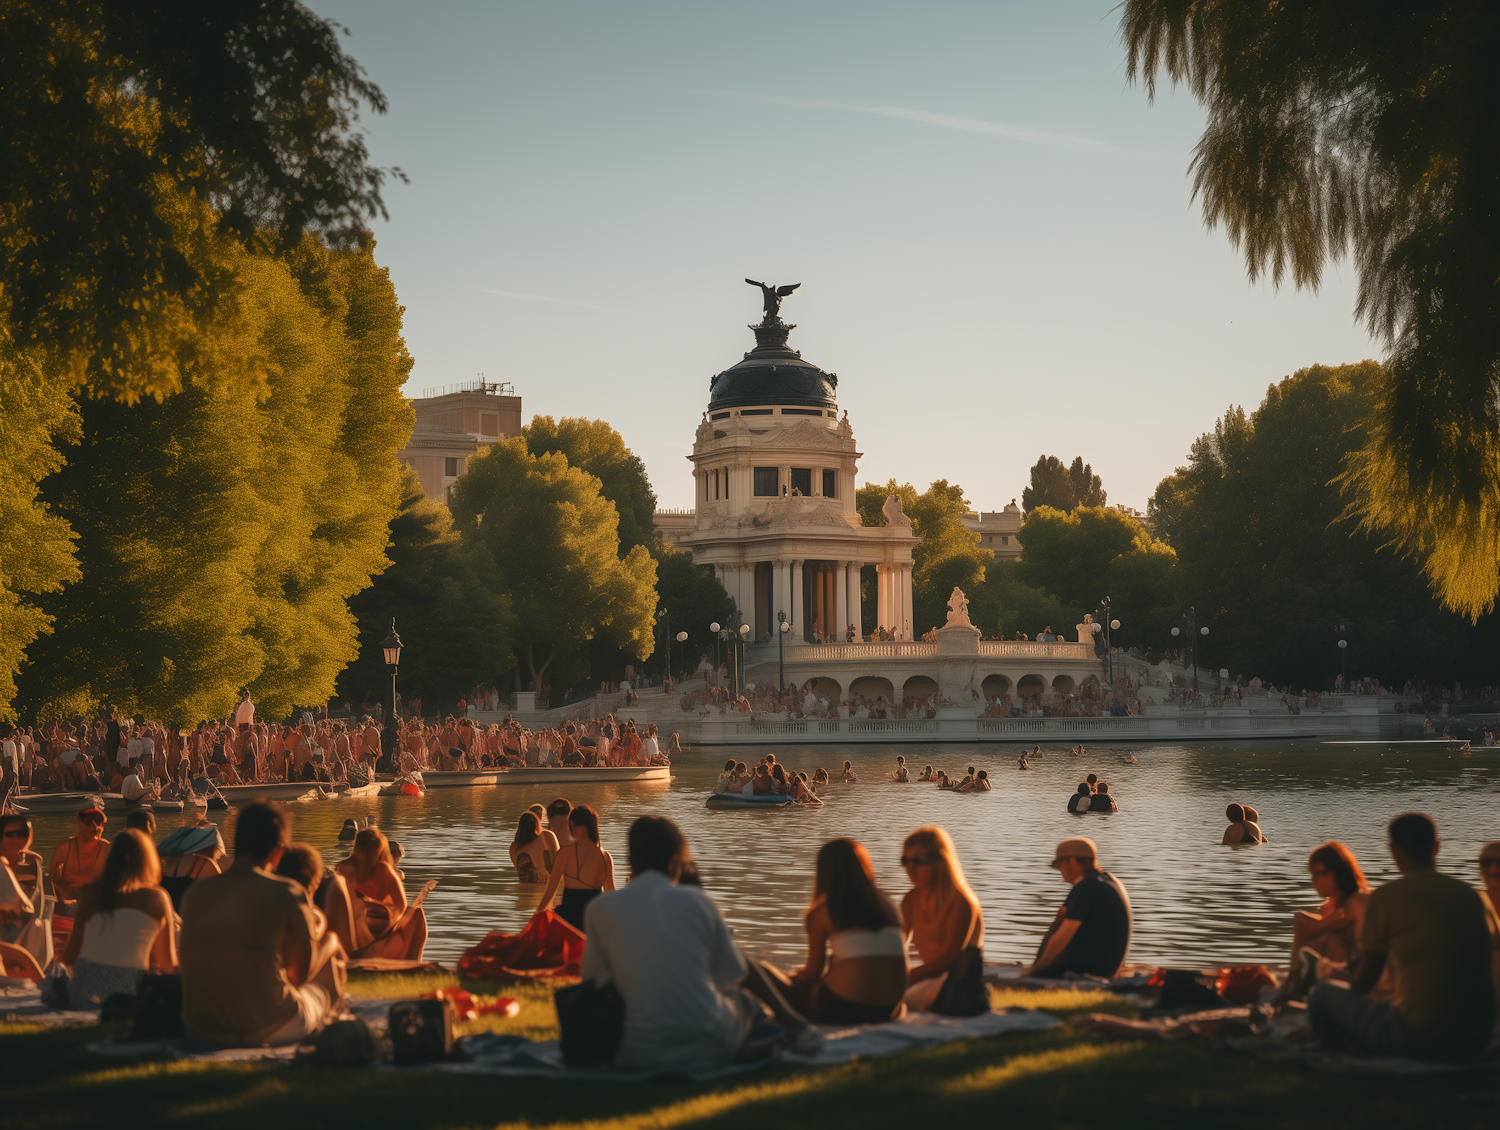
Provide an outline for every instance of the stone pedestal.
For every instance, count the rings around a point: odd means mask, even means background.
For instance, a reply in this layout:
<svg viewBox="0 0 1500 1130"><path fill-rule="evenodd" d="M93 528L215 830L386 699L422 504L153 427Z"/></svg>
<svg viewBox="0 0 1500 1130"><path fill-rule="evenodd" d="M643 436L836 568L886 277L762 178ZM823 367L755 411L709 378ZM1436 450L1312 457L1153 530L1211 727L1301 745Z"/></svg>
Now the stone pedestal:
<svg viewBox="0 0 1500 1130"><path fill-rule="evenodd" d="M512 704L515 712L531 712L535 710L535 703L536 693L532 691L515 691L512 697Z"/></svg>
<svg viewBox="0 0 1500 1130"><path fill-rule="evenodd" d="M940 699L947 707L963 707L980 705L981 697L977 683L977 659L981 632L969 624L950 624L936 632L939 692Z"/></svg>

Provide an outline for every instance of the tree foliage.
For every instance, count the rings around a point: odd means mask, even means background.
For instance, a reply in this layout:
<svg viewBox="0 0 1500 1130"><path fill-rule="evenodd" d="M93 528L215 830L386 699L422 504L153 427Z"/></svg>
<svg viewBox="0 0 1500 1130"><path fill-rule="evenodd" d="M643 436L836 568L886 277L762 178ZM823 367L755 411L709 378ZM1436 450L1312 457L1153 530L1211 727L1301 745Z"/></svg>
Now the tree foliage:
<svg viewBox="0 0 1500 1130"><path fill-rule="evenodd" d="M308 239L281 258L232 253L235 287L210 327L178 361L188 381L176 396L132 404L81 396L82 443L66 452L66 465L43 483L43 497L77 532L81 578L38 604L56 619L55 634L34 644L21 692L33 706L107 698L128 710L180 721L226 713L244 685L271 716L331 696L337 674L356 653L355 624L346 602L384 568L388 523L398 498L399 470L394 455L412 429L413 412L399 392L412 366L401 336L401 311L387 272L375 265L371 251L331 252Z"/></svg>
<svg viewBox="0 0 1500 1130"><path fill-rule="evenodd" d="M627 448L620 433L605 421L567 416L556 422L551 416L536 416L521 430L529 452L535 457L558 451L566 457L569 465L598 478L602 495L615 504L619 517L619 551L622 556L638 545L654 551L661 541L653 523L657 500L642 460Z"/></svg>
<svg viewBox="0 0 1500 1130"><path fill-rule="evenodd" d="M39 496L38 483L62 464L55 442L77 442L80 416L61 382L49 378L37 353L19 350L0 324L0 720L14 719L15 679L27 648L39 635L52 631L52 618L36 603L39 596L59 592L64 584L78 577L71 529Z"/></svg>
<svg viewBox="0 0 1500 1130"><path fill-rule="evenodd" d="M1101 479L1079 456L1069 466L1065 466L1058 457L1045 455L1040 457L1030 471L1030 484L1022 490L1022 508L1026 513L1043 506L1070 513L1077 506L1101 507L1107 502Z"/></svg>
<svg viewBox="0 0 1500 1130"><path fill-rule="evenodd" d="M453 487L449 505L462 532L488 546L516 610L516 645L523 654L533 690L541 685L548 667L560 653L582 649L589 640L602 638L643 660L653 649L656 564L643 545L618 555L618 513L614 504L602 495L598 478L571 466L561 453L532 456L523 437L515 437L487 447L469 461L467 472Z"/></svg>
<svg viewBox="0 0 1500 1130"><path fill-rule="evenodd" d="M349 602L358 626L358 655L338 678L338 694L358 704L367 695L388 703L391 676L380 648L394 619L402 639L400 678L403 697L435 702L478 684L493 684L515 666L512 603L502 590L503 580L487 546L478 541L466 543L454 528L448 508L427 498L413 469L402 466L400 502L389 524L386 553L392 564Z"/></svg>
<svg viewBox="0 0 1500 1130"><path fill-rule="evenodd" d="M1194 192L1210 228L1223 224L1251 274L1315 289L1327 262L1351 251L1360 281L1356 313L1389 349L1385 368L1371 370L1362 445L1349 451L1347 483L1359 521L1419 557L1444 604L1474 620L1493 607L1500 585L1500 223L1500 88L1494 81L1494 44L1500 40L1500 5L1452 0L1387 4L1368 14L1336 1L1254 5L1221 0L1126 0L1120 32L1127 54L1127 74L1153 95L1159 77L1187 84L1209 116L1193 158Z"/></svg>
<svg viewBox="0 0 1500 1130"><path fill-rule="evenodd" d="M1157 531L1176 550L1184 602L1196 604L1200 621L1213 628L1206 641L1211 664L1299 686L1324 687L1341 668L1337 639L1347 638L1350 674L1373 675L1396 687L1413 677L1437 680L1486 678L1500 660L1500 627L1492 614L1473 627L1432 599L1417 564L1382 547L1382 540L1345 515L1337 481L1350 455L1368 442L1369 400L1380 379L1378 364L1370 361L1335 368L1311 366L1272 386L1253 415L1234 407L1192 445L1188 463L1159 484L1150 507Z"/></svg>
<svg viewBox="0 0 1500 1130"><path fill-rule="evenodd" d="M223 316L218 305L238 286L228 249L292 248L306 231L340 246L364 241L366 220L384 212L380 191L386 173L372 167L356 121L361 103L384 113L386 100L338 45L336 28L294 0L223 0L204 6L154 0L9 0L0 20L0 249L0 314L23 347L42 346L58 356L60 378L127 401L169 395L185 385L181 349Z"/></svg>
<svg viewBox="0 0 1500 1130"><path fill-rule="evenodd" d="M697 663L699 655L713 647L713 636L708 627L712 623L728 623L734 614L735 603L711 569L693 563L691 554L665 546L656 554L658 605L670 611L670 626L674 637L671 644L674 670L692 669ZM689 638L681 643L675 640L675 633L686 631ZM658 634L658 653L663 662L662 639Z"/></svg>

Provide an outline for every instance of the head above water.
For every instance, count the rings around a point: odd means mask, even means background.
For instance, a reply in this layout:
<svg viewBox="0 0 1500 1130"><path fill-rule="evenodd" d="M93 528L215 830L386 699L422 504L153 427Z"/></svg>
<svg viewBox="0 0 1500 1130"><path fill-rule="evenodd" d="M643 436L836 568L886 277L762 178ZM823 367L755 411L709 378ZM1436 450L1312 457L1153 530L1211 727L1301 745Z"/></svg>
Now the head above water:
<svg viewBox="0 0 1500 1130"><path fill-rule="evenodd" d="M1077 795L1089 796L1092 790L1087 782L1080 782L1077 788Z"/></svg>
<svg viewBox="0 0 1500 1130"><path fill-rule="evenodd" d="M555 799L546 806L546 814L550 822L566 821L573 808L572 803L565 798L560 798Z"/></svg>
<svg viewBox="0 0 1500 1130"><path fill-rule="evenodd" d="M1245 818L1245 811L1242 805L1235 803L1230 803L1226 809L1226 818L1232 823L1242 822Z"/></svg>
<svg viewBox="0 0 1500 1130"><path fill-rule="evenodd" d="M1093 773L1089 773L1086 777L1087 782L1091 787L1097 784L1098 780L1097 774Z"/></svg>
<svg viewBox="0 0 1500 1130"><path fill-rule="evenodd" d="M591 805L581 805L572 809L569 815L568 820L570 831L574 831L574 839L579 838L575 829L582 829L591 841L597 846L600 841L598 812Z"/></svg>

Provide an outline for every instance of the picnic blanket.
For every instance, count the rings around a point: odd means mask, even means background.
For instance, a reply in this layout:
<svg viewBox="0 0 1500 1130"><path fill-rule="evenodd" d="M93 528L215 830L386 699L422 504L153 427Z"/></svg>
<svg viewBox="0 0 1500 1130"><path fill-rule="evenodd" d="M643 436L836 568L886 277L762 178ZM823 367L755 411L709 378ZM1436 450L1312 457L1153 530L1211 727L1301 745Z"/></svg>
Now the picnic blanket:
<svg viewBox="0 0 1500 1130"><path fill-rule="evenodd" d="M295 1055L297 1046L238 1048L217 1048L186 1036L161 1039L136 1041L124 1036L117 1036L86 1044L86 1050L95 1054L123 1058L130 1058L153 1055L207 1062L236 1062L270 1060L291 1061ZM345 1010L348 1015L365 1021L378 1035L386 1032L388 1012L396 1000L351 998L346 1001Z"/></svg>
<svg viewBox="0 0 1500 1130"><path fill-rule="evenodd" d="M548 1076L568 1079L634 1081L667 1075L707 1080L755 1070L774 1062L811 1066L835 1065L861 1058L895 1054L963 1040L1051 1028L1060 1022L1047 1013L1021 1009L1009 1009L967 1018L952 1018L930 1013L914 1014L899 1022L850 1026L813 1026L814 1039L780 1053L779 1057L752 1062L684 1069L628 1070L610 1067L579 1069L564 1066L558 1041L535 1042L520 1037L488 1034L464 1037L457 1046L468 1061L431 1064L426 1069L463 1073L508 1076Z"/></svg>
<svg viewBox="0 0 1500 1130"><path fill-rule="evenodd" d="M508 976L534 978L579 977L586 936L550 910L532 919L520 934L491 933L477 945L464 952L458 963L459 973L472 978L496 978Z"/></svg>

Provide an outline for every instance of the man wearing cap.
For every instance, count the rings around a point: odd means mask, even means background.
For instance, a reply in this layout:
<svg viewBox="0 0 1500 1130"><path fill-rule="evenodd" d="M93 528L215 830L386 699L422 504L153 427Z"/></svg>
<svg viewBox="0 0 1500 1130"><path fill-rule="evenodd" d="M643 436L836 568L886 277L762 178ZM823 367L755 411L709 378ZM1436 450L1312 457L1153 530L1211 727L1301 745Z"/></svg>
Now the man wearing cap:
<svg viewBox="0 0 1500 1130"><path fill-rule="evenodd" d="M1059 979L1069 972L1112 978L1117 975L1127 953L1132 930L1132 909L1125 888L1114 876L1099 869L1096 846L1090 838L1080 837L1060 841L1051 865L1073 887L1039 948L1036 963L1022 968L1021 975Z"/></svg>

